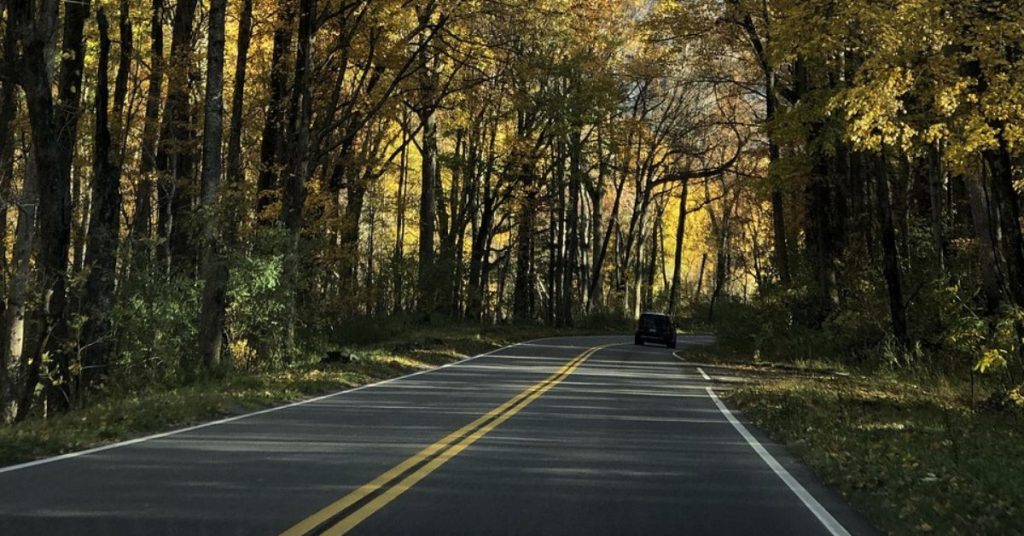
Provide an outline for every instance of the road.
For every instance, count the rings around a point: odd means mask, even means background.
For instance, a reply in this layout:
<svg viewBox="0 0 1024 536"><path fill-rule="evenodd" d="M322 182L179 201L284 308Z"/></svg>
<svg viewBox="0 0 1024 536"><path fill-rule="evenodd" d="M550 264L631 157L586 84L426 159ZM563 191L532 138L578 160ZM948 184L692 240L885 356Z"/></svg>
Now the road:
<svg viewBox="0 0 1024 536"><path fill-rule="evenodd" d="M632 346L632 337L573 337L531 341L431 371L294 405L73 456L0 469L0 534L344 534L781 534L873 534L869 525L785 452L721 402L711 387L722 370L687 363L665 348ZM680 337L680 357L689 345L707 343L706 337Z"/></svg>

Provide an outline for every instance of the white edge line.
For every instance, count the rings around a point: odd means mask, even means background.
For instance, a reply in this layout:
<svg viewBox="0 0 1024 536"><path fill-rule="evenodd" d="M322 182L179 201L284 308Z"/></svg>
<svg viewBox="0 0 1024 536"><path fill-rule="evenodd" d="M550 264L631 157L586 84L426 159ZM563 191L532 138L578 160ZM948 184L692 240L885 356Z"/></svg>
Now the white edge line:
<svg viewBox="0 0 1024 536"><path fill-rule="evenodd" d="M251 417L270 413L323 400L404 379L436 371L453 365L465 363L476 359L494 354L500 351L544 339L535 339L512 344L441 366L387 379L377 382L347 389L283 405L190 426L88 449L40 459L0 468L0 474L6 473L37 466L75 458L183 433L228 423Z"/></svg>
<svg viewBox="0 0 1024 536"><path fill-rule="evenodd" d="M833 536L851 536L846 528L837 520L778 462L732 413L719 398L711 387L707 387L706 391L720 411L760 457L816 517L829 532Z"/></svg>
<svg viewBox="0 0 1024 536"><path fill-rule="evenodd" d="M713 379L700 367L696 367L696 369L701 375L703 379L707 381L711 381ZM673 352L672 356L683 362L689 364L693 364L688 362L680 356L675 352Z"/></svg>

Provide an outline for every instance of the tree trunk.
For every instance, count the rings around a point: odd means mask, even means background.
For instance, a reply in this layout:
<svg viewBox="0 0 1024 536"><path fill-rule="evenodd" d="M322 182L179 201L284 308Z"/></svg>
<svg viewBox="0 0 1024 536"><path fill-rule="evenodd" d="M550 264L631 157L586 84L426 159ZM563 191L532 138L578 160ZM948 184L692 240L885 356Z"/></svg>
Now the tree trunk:
<svg viewBox="0 0 1024 536"><path fill-rule="evenodd" d="M1000 255L997 245L998 241L993 232L998 232L997 227L993 225L988 193L981 178L967 178L966 184L973 226L978 243L979 266L982 274L982 285L985 296L985 315L992 315L997 312L1003 300L1001 290L1003 286L1001 274L998 269L1000 265Z"/></svg>
<svg viewBox="0 0 1024 536"><path fill-rule="evenodd" d="M592 185L588 185L587 190L591 208L590 237L591 246L590 259L591 265L587 280L586 307L587 312L594 310L596 304L599 308L603 303L603 280L602 265L606 246L603 242L602 238L604 183L607 173L608 164L601 150L601 141L599 137L598 146L599 171L597 181ZM618 201L619 194L617 189L616 197Z"/></svg>
<svg viewBox="0 0 1024 536"><path fill-rule="evenodd" d="M570 134L569 147L569 197L566 215L566 247L567 261L563 273L561 317L562 323L569 326L573 325L574 306L577 302L577 290L579 282L576 276L579 268L580 200L583 177L583 147L581 126L577 125Z"/></svg>
<svg viewBox="0 0 1024 536"><path fill-rule="evenodd" d="M199 338L198 345L201 361L207 373L221 369L222 344L227 302L228 268L223 247L220 219L217 213L221 179L221 165L223 122L223 82L226 0L211 0L209 12L209 28L206 78L201 201L203 226L202 278L204 283L199 324Z"/></svg>
<svg viewBox="0 0 1024 536"><path fill-rule="evenodd" d="M164 108L164 120L157 162L161 174L158 198L160 211L158 221L161 244L160 256L172 273L193 274L195 269L196 253L188 222L195 187L193 180L195 138L190 108L188 83L191 64L193 22L198 0L178 0L172 24L172 40L170 60L168 67L168 91Z"/></svg>
<svg viewBox="0 0 1024 536"><path fill-rule="evenodd" d="M437 127L433 107L427 107L419 113L422 129L421 152L422 157L421 178L421 193L419 213L419 226L418 309L421 314L428 315L434 311L437 299L436 292L434 246L436 207L435 191L437 174Z"/></svg>
<svg viewBox="0 0 1024 536"><path fill-rule="evenodd" d="M3 284L0 290L7 299L0 308L4 322L0 329L0 425L7 421L7 406L9 386L8 381L8 368L12 362L10 350L11 333L8 328L7 315L11 305L11 293L13 281L8 280L9 268L7 262L7 238L9 230L7 214L13 194L12 190L14 175L14 120L17 114L16 87L13 81L0 81L0 197L0 253L0 278ZM16 51L15 31L8 30L4 32L3 57L14 58ZM20 340L18 351L20 355Z"/></svg>
<svg viewBox="0 0 1024 536"><path fill-rule="evenodd" d="M812 256L812 265L817 283L817 292L819 304L819 320L823 321L837 309L839 302L836 262L830 210L831 204L831 191L823 163L814 165L816 171L813 173L812 182L809 186L809 216L807 236L807 246ZM822 154L817 158L825 158Z"/></svg>
<svg viewBox="0 0 1024 536"><path fill-rule="evenodd" d="M622 180L615 185L615 195L607 229L601 239L596 237L595 248L594 263L590 285L588 292L589 297L588 303L597 303L597 298L598 288L602 283L602 271L604 262L612 234L614 230L614 226L617 221L623 192L626 180L625 174ZM600 218L595 218L599 226ZM599 248L596 242L600 243Z"/></svg>
<svg viewBox="0 0 1024 536"><path fill-rule="evenodd" d="M773 231L775 250L775 262L780 282L784 287L788 287L791 282L783 196L782 191L777 187L773 187L771 194ZM778 106L776 88L776 73L770 70L766 76L768 82L766 104L766 120L769 124L775 119ZM780 146L775 142L771 133L769 133L769 163L770 169L774 168L780 159Z"/></svg>
<svg viewBox="0 0 1024 536"><path fill-rule="evenodd" d="M38 184L38 175L35 164L35 155L33 150L28 156L18 207L17 225L12 255L12 274L7 293L7 302L4 312L3 337L0 360L9 367L23 363L26 350L26 323L27 303L33 278L31 259L35 246L37 234L36 221L39 197ZM5 418L8 406L15 399L17 388L15 384L16 380L24 380L21 375L11 377L5 385L0 385L0 412Z"/></svg>
<svg viewBox="0 0 1024 536"><path fill-rule="evenodd" d="M1010 151L1005 136L999 135L1000 149L984 153L989 168L992 187L992 196L1000 215L999 223L1002 228L1009 292L1014 304L1019 307L1024 307L1024 234L1021 229L1021 212L1019 198L1015 188Z"/></svg>
<svg viewBox="0 0 1024 536"><path fill-rule="evenodd" d="M108 67L110 46L109 27L103 7L97 11L100 40L99 58L95 100L95 129L93 163L92 198L85 263L87 272L81 311L87 318L82 332L81 351L83 368L81 382L83 391L91 390L106 375L113 339L110 312L113 306L120 223L121 199L118 168L111 160L111 135L108 119L109 92L108 87Z"/></svg>
<svg viewBox="0 0 1024 536"><path fill-rule="evenodd" d="M72 399L70 366L69 331L67 312L67 274L71 227L70 175L77 130L84 56L83 27L89 12L89 1L66 4L56 106L53 100L52 87L45 50L50 37L45 29L52 27L53 20L46 21L34 20L29 4L12 3L9 24L22 30L22 82L27 104L39 184L39 199L48 201L40 204L38 216L40 244L37 267L43 281L44 296L40 311L45 324L34 347L38 353L32 356L32 364L26 378L26 386L16 420L24 419L31 406L31 398L42 362L43 354L47 353L54 364L54 382L48 385L47 393L53 409L60 411L69 407ZM50 20L57 15L53 12L44 14Z"/></svg>
<svg viewBox="0 0 1024 536"><path fill-rule="evenodd" d="M686 224L689 185L688 181L683 181L679 201L679 209L675 241L674 266L670 290L668 307L669 315L673 315L676 310L679 291L681 285L683 252Z"/></svg>
<svg viewBox="0 0 1024 536"><path fill-rule="evenodd" d="M262 135L260 153L260 171L257 184L258 198L256 210L257 218L266 225L274 219L265 213L274 200L279 184L280 167L283 156L283 147L286 108L285 104L288 82L287 58L291 47L292 24L294 17L293 0L285 0L279 4L279 10L273 40L273 46L270 69L269 97Z"/></svg>
<svg viewBox="0 0 1024 536"><path fill-rule="evenodd" d="M909 344L906 312L901 281L900 266L900 259L894 224L888 168L884 155L880 155L876 164L876 182L879 219L884 266L883 271L887 286L893 333L901 349L907 349Z"/></svg>
<svg viewBox="0 0 1024 536"><path fill-rule="evenodd" d="M929 151L930 168L927 172L929 199L929 206L930 224L934 251L941 271L946 274L947 243L945 225L945 210L943 193L946 188L947 177L938 147L931 147Z"/></svg>
<svg viewBox="0 0 1024 536"><path fill-rule="evenodd" d="M404 292L404 282L405 276L403 268L405 233L405 220L408 173L408 134L403 125L402 138L402 147L400 157L398 187L396 205L396 233L392 259L392 269L394 300L392 312L398 315L403 309L402 299ZM403 114L403 124L407 121L406 114Z"/></svg>
<svg viewBox="0 0 1024 536"><path fill-rule="evenodd" d="M486 167L482 179L482 192L478 192L480 199L478 204L480 215L472 239L469 272L469 285L467 291L467 297L466 316L471 319L482 320L489 278L490 243L493 231L496 202L493 192L492 179L495 160L495 146L498 128L494 127L490 132Z"/></svg>
<svg viewBox="0 0 1024 536"><path fill-rule="evenodd" d="M124 111L128 88L128 84L131 67L132 56L134 52L133 31L130 15L130 0L121 0L119 18L119 56L110 122L111 126L112 140L111 157L112 161L119 170L123 167L125 139L128 131Z"/></svg>
<svg viewBox="0 0 1024 536"><path fill-rule="evenodd" d="M228 209L231 216L227 221L228 245L235 241L237 221L241 218L241 213L236 205L242 201L238 191L243 187L245 180L245 173L242 163L242 138L245 91L249 50L252 36L253 0L243 0L242 11L239 17L237 51L228 140L226 177L232 196Z"/></svg>
<svg viewBox="0 0 1024 536"><path fill-rule="evenodd" d="M315 14L315 0L300 0L294 83L289 116L289 132L291 136L289 143L289 163L283 186L281 221L289 234L290 243L283 269L283 280L288 292L288 308L286 322L287 351L292 354L296 348L297 301L300 288L300 243L304 207L307 193L306 184L310 167L309 158L309 137L312 108L310 88L310 63Z"/></svg>
<svg viewBox="0 0 1024 536"><path fill-rule="evenodd" d="M131 226L131 233L133 252L133 273L147 268L152 258L150 248L152 211L153 175L156 168L160 118L160 106L163 78L163 29L162 18L163 0L153 0L151 10L151 41L149 57L150 65L145 114L141 146L140 180L135 197L135 210Z"/></svg>

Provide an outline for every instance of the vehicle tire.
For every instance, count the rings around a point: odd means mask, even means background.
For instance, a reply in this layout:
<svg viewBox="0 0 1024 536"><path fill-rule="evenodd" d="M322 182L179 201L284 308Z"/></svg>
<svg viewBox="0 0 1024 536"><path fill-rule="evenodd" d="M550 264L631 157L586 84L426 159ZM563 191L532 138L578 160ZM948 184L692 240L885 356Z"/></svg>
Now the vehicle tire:
<svg viewBox="0 0 1024 536"><path fill-rule="evenodd" d="M644 343L643 339L638 336L636 336L634 340L634 344L638 346L642 346L645 344Z"/></svg>

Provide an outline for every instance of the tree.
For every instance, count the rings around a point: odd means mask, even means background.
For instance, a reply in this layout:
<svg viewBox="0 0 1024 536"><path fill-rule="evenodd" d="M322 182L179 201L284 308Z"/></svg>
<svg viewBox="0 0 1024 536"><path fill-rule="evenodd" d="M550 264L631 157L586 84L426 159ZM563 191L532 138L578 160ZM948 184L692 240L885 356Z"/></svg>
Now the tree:
<svg viewBox="0 0 1024 536"><path fill-rule="evenodd" d="M202 304L199 323L200 327L199 349L203 365L208 372L221 367L221 349L224 329L229 273L223 250L222 230L224 226L216 214L221 186L221 154L223 127L223 95L226 0L212 0L210 5L203 144L201 205L207 212L204 216L202 264L201 272L204 282Z"/></svg>
<svg viewBox="0 0 1024 536"><path fill-rule="evenodd" d="M104 10L101 6L97 11L100 40L99 58L96 81L94 154L93 160L92 201L89 225L88 246L85 259L86 273L85 291L81 309L87 319L82 331L82 387L87 390L105 375L113 337L110 315L115 293L116 262L119 243L121 203L119 167L113 163L111 132L108 117L109 96L108 83L108 67L110 51L109 24Z"/></svg>

